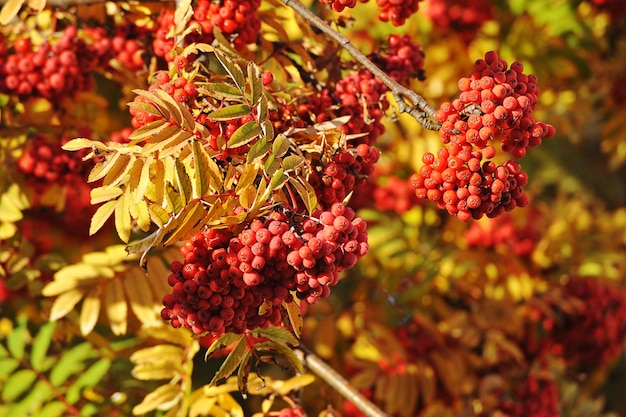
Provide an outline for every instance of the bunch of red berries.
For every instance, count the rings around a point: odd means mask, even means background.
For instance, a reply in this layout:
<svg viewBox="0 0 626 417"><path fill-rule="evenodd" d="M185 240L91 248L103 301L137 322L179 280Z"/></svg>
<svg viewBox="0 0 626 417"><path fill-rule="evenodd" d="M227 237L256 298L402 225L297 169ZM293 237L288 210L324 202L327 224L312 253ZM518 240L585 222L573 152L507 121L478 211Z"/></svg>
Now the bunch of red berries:
<svg viewBox="0 0 626 417"><path fill-rule="evenodd" d="M370 71L362 70L357 73L348 74L335 85L335 95L339 102L339 109L335 111L337 117L344 116L351 116L349 121L340 127L347 134L368 134L350 142L356 146L361 143L372 145L385 130L381 120L389 105L385 95L387 88L379 79L374 77Z"/></svg>
<svg viewBox="0 0 626 417"><path fill-rule="evenodd" d="M419 198L427 198L438 203L439 207L463 220L477 219L485 215L495 217L518 206L526 206L529 200L522 187L526 185L528 178L518 161L509 160L498 166L492 160L497 152L495 146L498 141L500 149L518 159L526 155L527 150L539 145L543 138L550 138L556 132L551 125L533 121L532 112L537 103L538 90L535 76L523 74L523 65L515 61L508 70L507 62L499 59L495 52L488 52L483 59L476 61L475 70L470 76L459 80L460 96L450 103L443 103L434 118L441 124L439 135L445 147L440 149L437 154L427 153L422 158L424 166L410 178Z"/></svg>
<svg viewBox="0 0 626 417"><path fill-rule="evenodd" d="M341 270L352 268L358 259L368 252L366 226L363 220L354 216L354 211L340 204L335 204L330 211L316 211L313 218L308 218L302 222L296 222L291 214L278 211L254 220L237 234L229 230L212 230L194 235L180 248L185 262L172 262L168 282L174 293L164 296L162 317L176 327L184 326L199 334L209 332L216 335L228 332L241 333L245 330L282 324L282 302L293 302L293 293L304 302L312 304L329 295L331 286L337 284Z"/></svg>
<svg viewBox="0 0 626 417"><path fill-rule="evenodd" d="M193 16L189 22L187 27L193 27L198 30L185 36L187 42L211 43L214 39L214 28L218 29L233 45L238 50L242 50L249 44L256 42L261 25L261 21L257 13L261 0L222 0L218 1L198 0L194 10ZM171 53L174 47L174 39L168 36L171 29L174 25L174 12L168 10L163 12L157 21L157 28L153 45L154 54L170 61L174 58Z"/></svg>
<svg viewBox="0 0 626 417"><path fill-rule="evenodd" d="M447 0L429 0L428 8L426 10L426 14L433 22L435 28L447 32L452 31L458 34L465 43L469 43L475 38L476 34L483 24L493 18L493 6L491 2L487 0L457 0L453 1Z"/></svg>
<svg viewBox="0 0 626 417"><path fill-rule="evenodd" d="M366 144L360 144L355 148L351 148L335 154L331 163L324 166L317 166L308 179L310 183L316 191L317 197L319 202L322 207L327 209L332 207L335 203L343 201L355 188L365 184L367 177L374 172L374 164L380 159L380 151Z"/></svg>
<svg viewBox="0 0 626 417"><path fill-rule="evenodd" d="M383 185L375 185L372 194L372 198L375 208L380 211L392 211L398 214L403 214L419 203L420 201L415 194L414 190L406 180L395 176L389 176Z"/></svg>
<svg viewBox="0 0 626 417"><path fill-rule="evenodd" d="M23 99L31 97L42 97L54 102L58 101L61 97L71 96L79 92L91 89L93 85L92 71L102 63L103 57L98 55L98 50L84 40L77 37L77 27L72 25L67 27L62 33L59 40L53 44L44 42L36 46L32 43L31 39L26 37L17 38L13 43L4 62L0 67L0 92L16 95Z"/></svg>
<svg viewBox="0 0 626 417"><path fill-rule="evenodd" d="M419 44L413 42L408 35L401 36L393 34L388 37L388 47L382 56L376 55L370 58L393 79L397 82L403 84L407 83L410 78L425 79L425 74L423 69L424 63L424 54Z"/></svg>
<svg viewBox="0 0 626 417"><path fill-rule="evenodd" d="M28 147L19 159L17 163L17 168L24 176L28 184L32 187L39 193L44 192L50 185L55 184L63 185L83 182L86 178L94 163L84 163L81 158L87 154L85 150L71 153L65 152L61 147L68 139L56 142L47 140L43 135L38 134L28 139Z"/></svg>
<svg viewBox="0 0 626 417"><path fill-rule="evenodd" d="M623 351L623 347L626 340L626 294L617 288L607 284L596 278L572 278L563 289L566 295L578 299L581 303L574 313L566 313L562 323L556 326L552 335L552 340L563 348L563 357L571 362L580 364L584 369L593 369L611 362Z"/></svg>
<svg viewBox="0 0 626 417"><path fill-rule="evenodd" d="M407 19L417 12L420 0L376 0L377 5L381 8L378 15L379 19L384 22L391 21L393 25L400 26L404 24Z"/></svg>
<svg viewBox="0 0 626 417"><path fill-rule="evenodd" d="M464 236L465 240L469 247L502 249L513 254L517 257L530 257L539 241L540 237L537 226L540 219L540 212L537 210L531 210L525 215L523 224L516 224L512 216L506 215L491 219L487 222L481 223L474 223L466 232Z"/></svg>
<svg viewBox="0 0 626 417"><path fill-rule="evenodd" d="M333 10L337 12L342 12L346 7L349 8L353 8L356 6L357 0L325 0L320 0L320 2L326 4L331 5ZM358 1L362 3L365 3L370 0L358 0Z"/></svg>
<svg viewBox="0 0 626 417"><path fill-rule="evenodd" d="M517 417L533 416L542 417L556 417L560 416L559 405L559 391L557 385L553 380L546 377L540 377L528 376L520 387L514 390L512 397L508 397L503 399L500 405L500 412L504 412L506 416Z"/></svg>

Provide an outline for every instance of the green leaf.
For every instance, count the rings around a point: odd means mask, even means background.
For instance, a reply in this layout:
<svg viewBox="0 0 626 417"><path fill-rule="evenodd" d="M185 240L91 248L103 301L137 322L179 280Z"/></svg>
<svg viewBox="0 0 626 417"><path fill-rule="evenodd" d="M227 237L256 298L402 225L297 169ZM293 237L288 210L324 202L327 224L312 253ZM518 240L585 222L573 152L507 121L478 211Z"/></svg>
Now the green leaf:
<svg viewBox="0 0 626 417"><path fill-rule="evenodd" d="M213 353L219 350L229 346L245 337L245 336L233 333L225 333L212 343L208 349L205 355L205 361L209 359Z"/></svg>
<svg viewBox="0 0 626 417"><path fill-rule="evenodd" d="M221 121L225 121L240 118L248 115L251 113L251 109L249 105L245 104L236 104L218 109L212 112L207 115L207 119L212 120Z"/></svg>
<svg viewBox="0 0 626 417"><path fill-rule="evenodd" d="M237 343L222 364L214 376L209 385L216 385L220 384L233 374L233 373L241 363L248 348L245 335L241 335Z"/></svg>
<svg viewBox="0 0 626 417"><path fill-rule="evenodd" d="M298 155L291 155L286 157L285 157L282 162L282 166L285 172L296 169L304 163L304 158Z"/></svg>
<svg viewBox="0 0 626 417"><path fill-rule="evenodd" d="M67 411L67 405L60 401L54 401L46 404L37 414L38 417L59 417L64 415Z"/></svg>
<svg viewBox="0 0 626 417"><path fill-rule="evenodd" d="M49 378L52 385L58 387L65 383L69 377L76 373L83 371L85 367L84 361L97 355L96 351L93 348L88 342L84 342L64 352L64 353L59 360L51 370Z"/></svg>
<svg viewBox="0 0 626 417"><path fill-rule="evenodd" d="M279 189L288 181L289 177L285 174L284 173L284 169L280 168L274 174L270 183L270 189L274 191Z"/></svg>
<svg viewBox="0 0 626 417"><path fill-rule="evenodd" d="M273 153L276 158L279 158L283 156L289 150L290 142L288 138L286 136L282 135L278 135L275 139L273 143Z"/></svg>
<svg viewBox="0 0 626 417"><path fill-rule="evenodd" d="M45 364L44 358L45 360L56 326L56 322L47 322L40 327L38 332L33 341L30 359L31 364L36 371L44 371L43 367Z"/></svg>
<svg viewBox="0 0 626 417"><path fill-rule="evenodd" d="M272 326L265 329L257 328L250 333L255 337L262 337L273 341L277 343L287 344L293 346L298 346L299 342L292 332L284 328Z"/></svg>
<svg viewBox="0 0 626 417"><path fill-rule="evenodd" d="M250 148L247 154L247 160L246 158L247 163L251 163L258 159L263 158L271 148L272 146L265 137L261 136L259 140L250 146Z"/></svg>
<svg viewBox="0 0 626 417"><path fill-rule="evenodd" d="M108 372L111 366L111 360L106 358L102 358L88 368L85 372L81 373L77 380L71 385L66 394L67 401L71 404L75 404L81 397L81 391L85 388L96 386Z"/></svg>
<svg viewBox="0 0 626 417"><path fill-rule="evenodd" d="M251 350L247 350L244 356L241 361L237 375L238 388L240 392L244 396L247 392L247 384L251 366L252 352Z"/></svg>
<svg viewBox="0 0 626 417"><path fill-rule="evenodd" d="M18 359L7 357L2 357L0 360L0 380L9 375L16 369L19 367L20 363Z"/></svg>
<svg viewBox="0 0 626 417"><path fill-rule="evenodd" d="M11 374L5 383L2 392L2 398L5 403L10 403L14 401L29 389L37 379L37 373L30 369L22 369L12 374Z"/></svg>
<svg viewBox="0 0 626 417"><path fill-rule="evenodd" d="M232 135L227 144L228 148L234 148L242 146L250 142L256 138L261 132L261 128L259 124L255 121L251 121L246 123L238 128Z"/></svg>
<svg viewBox="0 0 626 417"><path fill-rule="evenodd" d="M26 326L27 324L27 320L25 316L19 316L17 319L17 325L10 333L7 338L7 346L12 356L17 359L24 359L25 348L26 342L30 339L30 335L28 330Z"/></svg>
<svg viewBox="0 0 626 417"><path fill-rule="evenodd" d="M208 90L208 95L215 98L222 99L224 98L229 99L242 99L242 92L236 87L229 84L223 83L206 83L206 90Z"/></svg>

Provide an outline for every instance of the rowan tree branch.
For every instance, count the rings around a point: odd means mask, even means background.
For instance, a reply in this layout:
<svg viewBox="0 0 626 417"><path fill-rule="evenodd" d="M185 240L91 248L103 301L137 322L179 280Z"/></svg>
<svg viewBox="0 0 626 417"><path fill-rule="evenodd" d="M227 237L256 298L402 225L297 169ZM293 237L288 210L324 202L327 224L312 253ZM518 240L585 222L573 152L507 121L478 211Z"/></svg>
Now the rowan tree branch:
<svg viewBox="0 0 626 417"><path fill-rule="evenodd" d="M337 43L362 65L385 84L390 90L399 108L400 112L408 113L413 117L425 128L431 130L438 130L440 127L438 123L433 120L436 110L421 96L414 91L401 85L391 78L381 69L373 63L370 59L351 43L349 39L329 26L325 21L311 11L298 0L280 0L286 5L291 8L299 15L328 36Z"/></svg>
<svg viewBox="0 0 626 417"><path fill-rule="evenodd" d="M346 399L353 403L359 410L369 417L391 417L384 412L360 393L342 376L318 356L307 348L301 345L297 348L300 349L304 356L304 360L309 369L338 392Z"/></svg>

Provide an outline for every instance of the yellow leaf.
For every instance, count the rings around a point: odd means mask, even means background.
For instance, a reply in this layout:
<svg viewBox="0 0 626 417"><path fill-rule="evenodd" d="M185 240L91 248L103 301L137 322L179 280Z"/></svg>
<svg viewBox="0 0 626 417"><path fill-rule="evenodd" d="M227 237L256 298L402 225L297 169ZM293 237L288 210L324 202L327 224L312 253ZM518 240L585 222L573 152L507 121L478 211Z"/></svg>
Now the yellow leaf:
<svg viewBox="0 0 626 417"><path fill-rule="evenodd" d="M6 4L2 8L0 12L0 24L6 25L17 15L23 4L25 0L8 0Z"/></svg>
<svg viewBox="0 0 626 417"><path fill-rule="evenodd" d="M94 167L89 174L88 178L88 182L94 182L106 176L108 173L115 165L122 154L118 153L114 153L109 158L109 154L103 161L97 163Z"/></svg>
<svg viewBox="0 0 626 417"><path fill-rule="evenodd" d="M151 223L150 218L150 213L147 204L145 200L138 200L135 205L137 212L137 223L142 231L147 232L150 230Z"/></svg>
<svg viewBox="0 0 626 417"><path fill-rule="evenodd" d="M46 1L47 0L29 0L28 2L28 6L32 9L37 12L41 11L45 7Z"/></svg>
<svg viewBox="0 0 626 417"><path fill-rule="evenodd" d="M104 186L114 186L120 184L125 178L125 177L132 167L134 162L135 157L125 154L121 154L120 156L104 178L103 183Z"/></svg>
<svg viewBox="0 0 626 417"><path fill-rule="evenodd" d="M130 239L131 223L131 219L129 211L129 194L124 194L120 199L116 200L115 209L114 208L115 218L115 224L118 235L123 242L127 243Z"/></svg>
<svg viewBox="0 0 626 417"><path fill-rule="evenodd" d="M300 305L295 300L289 303L283 302L283 306L286 310L288 314L288 317L294 333L297 338L301 337L303 329L303 320L301 312Z"/></svg>
<svg viewBox="0 0 626 417"><path fill-rule="evenodd" d="M51 308L50 315L50 320L55 321L65 316L71 312L74 308L77 303L82 299L84 295L84 291L76 289L72 289L60 295L54 302Z"/></svg>
<svg viewBox="0 0 626 417"><path fill-rule="evenodd" d="M106 302L105 306L108 319L110 323L112 332L116 335L122 335L126 333L127 329L127 313L128 307L124 295L123 287L120 279L114 279L109 281L105 291L105 298Z"/></svg>
<svg viewBox="0 0 626 417"><path fill-rule="evenodd" d="M114 212L117 205L117 200L112 200L114 201L109 201L99 207L92 217L90 227L89 234L93 235L98 232Z"/></svg>
<svg viewBox="0 0 626 417"><path fill-rule="evenodd" d="M124 192L119 187L109 186L101 187L92 189L90 193L91 199L91 204L95 205L104 202L114 199L120 196Z"/></svg>
<svg viewBox="0 0 626 417"><path fill-rule="evenodd" d="M218 398L214 397L212 398L201 396L193 401L192 399L189 411L189 417L198 417L208 415L212 415L211 411L216 403Z"/></svg>
<svg viewBox="0 0 626 417"><path fill-rule="evenodd" d="M83 303L80 316L80 328L83 335L89 334L93 329L97 323L100 312L101 302L100 298L101 292L101 287L98 284L89 291L84 300Z"/></svg>
<svg viewBox="0 0 626 417"><path fill-rule="evenodd" d="M139 380L152 380L171 379L183 372L183 369L180 362L164 359L162 357L159 359L154 359L153 361L136 365L131 372L133 377Z"/></svg>
<svg viewBox="0 0 626 417"><path fill-rule="evenodd" d="M156 308L150 286L144 273L139 267L131 267L127 272L123 278L123 282L131 309L137 318L143 323L149 323L153 322L157 319Z"/></svg>
<svg viewBox="0 0 626 417"><path fill-rule="evenodd" d="M142 415L147 413L156 409L165 410L172 408L177 404L182 396L181 386L171 384L166 384L159 387L147 395L140 404L136 405L132 410L133 415Z"/></svg>
<svg viewBox="0 0 626 417"><path fill-rule="evenodd" d="M300 389L314 382L316 378L311 374L304 374L295 376L285 381L281 385L278 391L279 394L283 395L287 395L291 391Z"/></svg>
<svg viewBox="0 0 626 417"><path fill-rule="evenodd" d="M139 179L136 190L136 199L141 200L143 199L150 181L150 169L154 161L154 156L148 156L144 161L140 174ZM143 159L138 159L139 162ZM132 176L131 179L132 182Z"/></svg>
<svg viewBox="0 0 626 417"><path fill-rule="evenodd" d="M156 299L156 303L159 304L162 302L162 297L171 292L172 289L167 282L167 278L170 274L170 270L165 265L161 257L152 257L147 261L148 275L148 279ZM178 248L174 248L178 252Z"/></svg>
<svg viewBox="0 0 626 417"><path fill-rule="evenodd" d="M172 362L182 362L185 357L185 351L183 347L170 344L162 344L160 345L152 346L135 351L130 357L130 361L137 365L152 362L159 360L168 360Z"/></svg>
<svg viewBox="0 0 626 417"><path fill-rule="evenodd" d="M184 165L179 159L175 159L175 169L176 181L178 185L178 190L184 203L188 203L192 197L192 187L190 178Z"/></svg>
<svg viewBox="0 0 626 417"><path fill-rule="evenodd" d="M142 176L144 164L144 159L140 158L136 158L129 173L128 185L128 189L132 192L137 192L139 185L142 180ZM140 200L143 198L143 193L142 195L136 199ZM148 172L148 180L149 178L149 170Z"/></svg>

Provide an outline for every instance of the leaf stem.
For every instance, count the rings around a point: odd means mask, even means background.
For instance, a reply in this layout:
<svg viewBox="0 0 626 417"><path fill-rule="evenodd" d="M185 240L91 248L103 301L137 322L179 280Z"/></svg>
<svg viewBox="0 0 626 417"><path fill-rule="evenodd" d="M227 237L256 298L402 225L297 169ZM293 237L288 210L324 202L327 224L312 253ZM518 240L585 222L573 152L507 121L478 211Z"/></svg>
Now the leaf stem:
<svg viewBox="0 0 626 417"><path fill-rule="evenodd" d="M302 351L304 357L304 361L308 368L338 392L346 399L353 403L356 407L368 417L390 417L384 412L355 389L348 381L313 352L301 344L298 348Z"/></svg>
<svg viewBox="0 0 626 417"><path fill-rule="evenodd" d="M390 90L401 112L407 113L417 120L424 128L431 130L437 130L441 127L437 122L433 120L436 110L421 96L414 91L399 84L381 69L373 63L370 59L351 43L349 39L332 28L323 20L311 11L298 0L280 0L286 5L291 8L299 15L328 36L337 43L361 64L384 83Z"/></svg>

